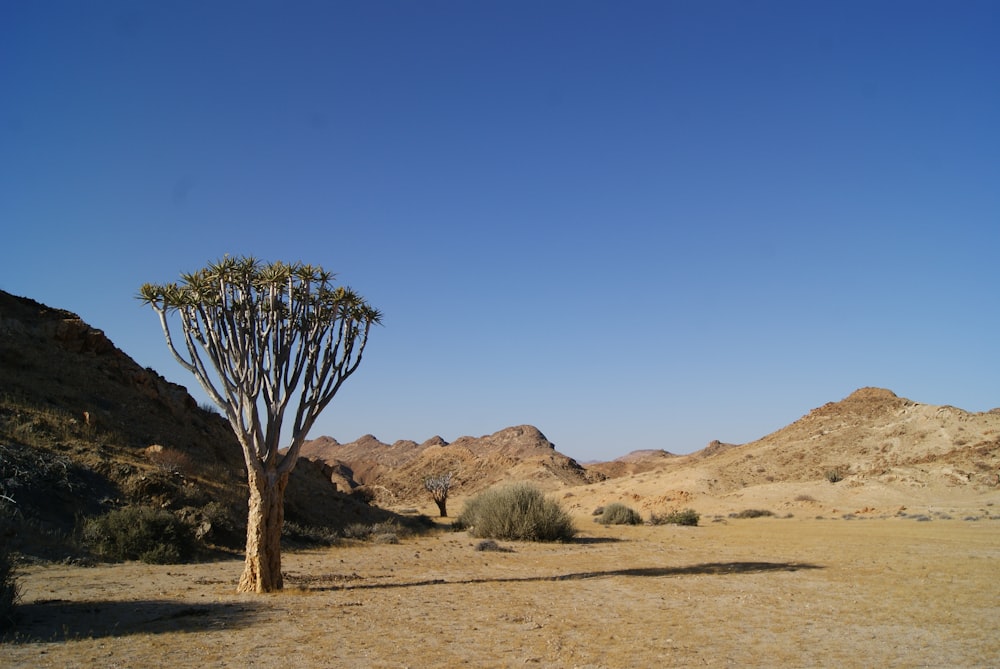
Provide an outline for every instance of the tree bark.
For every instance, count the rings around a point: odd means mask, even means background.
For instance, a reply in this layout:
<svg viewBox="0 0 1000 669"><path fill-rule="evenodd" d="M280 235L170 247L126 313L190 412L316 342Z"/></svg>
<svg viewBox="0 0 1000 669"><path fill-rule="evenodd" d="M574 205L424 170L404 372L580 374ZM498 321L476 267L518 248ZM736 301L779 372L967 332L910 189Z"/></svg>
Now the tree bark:
<svg viewBox="0 0 1000 669"><path fill-rule="evenodd" d="M281 590L283 586L280 546L284 514L284 494L289 477L288 473L279 474L275 471L257 471L251 468L248 479L250 489L245 564L237 590L241 592L266 593Z"/></svg>
<svg viewBox="0 0 1000 669"><path fill-rule="evenodd" d="M440 515L443 518L447 517L447 512L446 508L447 502L447 498L440 498L442 499L435 498L434 500L438 507Z"/></svg>

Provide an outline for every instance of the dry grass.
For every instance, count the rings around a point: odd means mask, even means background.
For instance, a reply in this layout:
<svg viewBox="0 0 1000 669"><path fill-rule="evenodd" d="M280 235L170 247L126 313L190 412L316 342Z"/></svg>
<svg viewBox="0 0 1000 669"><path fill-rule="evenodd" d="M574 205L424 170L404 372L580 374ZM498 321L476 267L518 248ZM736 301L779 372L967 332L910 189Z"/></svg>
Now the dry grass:
<svg viewBox="0 0 1000 669"><path fill-rule="evenodd" d="M126 565L85 568L58 566L25 568L23 576L24 600L19 636L0 645L0 665L16 667L156 666L514 666L591 667L719 665L734 666L991 666L1000 654L1000 609L995 596L995 563L1000 554L998 522L867 520L859 522L773 519L698 527L598 526L588 518L576 518L585 533L568 544L511 543L512 552L481 552L467 534L446 532L404 539L400 544L356 545L286 554L287 591L276 596L257 597L234 594L240 561L178 566Z"/></svg>

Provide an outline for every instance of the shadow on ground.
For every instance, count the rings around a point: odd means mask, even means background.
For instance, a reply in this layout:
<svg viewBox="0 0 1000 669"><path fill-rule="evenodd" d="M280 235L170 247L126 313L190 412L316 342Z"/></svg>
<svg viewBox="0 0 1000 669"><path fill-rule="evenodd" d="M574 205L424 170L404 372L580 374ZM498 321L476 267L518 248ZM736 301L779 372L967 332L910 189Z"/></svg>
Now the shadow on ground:
<svg viewBox="0 0 1000 669"><path fill-rule="evenodd" d="M623 542L622 539L615 537L575 537L566 543L586 545L594 544L615 543Z"/></svg>
<svg viewBox="0 0 1000 669"><path fill-rule="evenodd" d="M194 606L184 602L152 600L122 601L87 601L47 600L18 605L15 611L16 618L14 628L0 639L5 643L57 642L75 639L115 637L137 634L156 634L168 632L203 631L207 629L234 629L252 624L258 607L253 603L213 603Z"/></svg>
<svg viewBox="0 0 1000 669"><path fill-rule="evenodd" d="M395 588L447 584L512 583L578 580L608 577L675 577L697 575L719 575L750 574L772 572L792 572L803 570L822 569L822 566L808 563L790 562L716 562L674 567L635 568L581 572L541 576L500 578L444 579L432 579L416 581L377 583L343 583L347 579L336 577L342 584L330 584L331 577L294 577L290 580L298 584L301 588L311 590L347 590Z"/></svg>

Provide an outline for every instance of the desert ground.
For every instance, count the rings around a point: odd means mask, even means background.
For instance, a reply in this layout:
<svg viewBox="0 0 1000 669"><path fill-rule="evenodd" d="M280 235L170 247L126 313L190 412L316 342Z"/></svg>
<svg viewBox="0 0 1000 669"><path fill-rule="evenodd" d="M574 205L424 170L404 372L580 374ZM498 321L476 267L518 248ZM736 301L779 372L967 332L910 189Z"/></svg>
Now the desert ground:
<svg viewBox="0 0 1000 669"><path fill-rule="evenodd" d="M392 544L356 543L284 554L286 589L275 595L253 596L234 593L242 564L239 559L161 567L139 563L91 566L41 565L22 568L21 625L0 646L0 665L7 667L316 667L543 666L547 667L748 666L821 667L1000 667L1000 592L995 583L1000 554L1000 522L985 507L977 519L897 516L886 518L807 517L738 519L703 515L700 526L600 526L581 513L574 517L580 533L572 543L497 542L506 552L476 550L479 540L446 527Z"/></svg>

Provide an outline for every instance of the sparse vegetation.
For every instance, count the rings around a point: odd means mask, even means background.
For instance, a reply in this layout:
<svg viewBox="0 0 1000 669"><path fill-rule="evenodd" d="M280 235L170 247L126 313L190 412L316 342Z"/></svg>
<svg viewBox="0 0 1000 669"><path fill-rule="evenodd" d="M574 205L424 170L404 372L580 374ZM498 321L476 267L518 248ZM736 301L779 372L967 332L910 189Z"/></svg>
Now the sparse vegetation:
<svg viewBox="0 0 1000 669"><path fill-rule="evenodd" d="M15 559L6 546L1 546L0 551L0 630L4 630L13 624L13 614L19 599L19 586L17 581Z"/></svg>
<svg viewBox="0 0 1000 669"><path fill-rule="evenodd" d="M159 447L148 451L149 460L160 469L168 473L180 475L186 477L193 475L195 471L195 466L190 456L182 451L172 448Z"/></svg>
<svg viewBox="0 0 1000 669"><path fill-rule="evenodd" d="M195 544L192 528L168 511L151 507L132 506L114 510L104 515L85 521L83 528L83 541L100 557L113 561L137 560L154 564L168 564L182 562L193 556Z"/></svg>
<svg viewBox="0 0 1000 669"><path fill-rule="evenodd" d="M411 533L410 529L395 521L368 524L362 523L354 523L346 526L342 531L343 538L365 541L369 540L377 543L398 543L399 538L407 536Z"/></svg>
<svg viewBox="0 0 1000 669"><path fill-rule="evenodd" d="M12 625L14 609L18 602L20 593L17 580L15 556L10 549L7 537L13 533L13 529L9 527L8 520L13 513L12 508L16 504L13 498L7 496L0 488L0 536L4 536L4 542L0 547L0 631Z"/></svg>
<svg viewBox="0 0 1000 669"><path fill-rule="evenodd" d="M594 519L596 522L606 525L638 525L642 523L641 515L635 510L621 503L612 503L603 508L602 513Z"/></svg>
<svg viewBox="0 0 1000 669"><path fill-rule="evenodd" d="M487 539L479 542L475 547L474 550L478 552L513 552L513 549L503 547L495 541L491 539Z"/></svg>
<svg viewBox="0 0 1000 669"><path fill-rule="evenodd" d="M282 536L284 542L286 540L293 544L298 544L310 546L331 546L336 544L340 537L336 531L329 528L323 527L306 526L286 520L283 527Z"/></svg>
<svg viewBox="0 0 1000 669"><path fill-rule="evenodd" d="M844 479L842 475L838 469L831 469L826 471L825 478L831 483L835 483L839 482Z"/></svg>
<svg viewBox="0 0 1000 669"><path fill-rule="evenodd" d="M729 514L729 518L740 519L747 519L763 517L770 517L775 515L773 511L762 509L751 509L753 508L741 510L741 511Z"/></svg>
<svg viewBox="0 0 1000 669"><path fill-rule="evenodd" d="M512 540L545 541L566 541L572 538L576 532L569 514L556 502L545 497L541 490L530 484L516 483L504 486L491 488L468 500L456 522L459 527L466 529L475 537Z"/></svg>
<svg viewBox="0 0 1000 669"><path fill-rule="evenodd" d="M685 526L697 526L701 517L694 509L684 509L682 510L674 510L664 514L652 514L650 522L654 525L674 524Z"/></svg>

